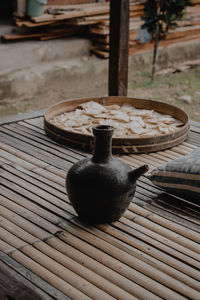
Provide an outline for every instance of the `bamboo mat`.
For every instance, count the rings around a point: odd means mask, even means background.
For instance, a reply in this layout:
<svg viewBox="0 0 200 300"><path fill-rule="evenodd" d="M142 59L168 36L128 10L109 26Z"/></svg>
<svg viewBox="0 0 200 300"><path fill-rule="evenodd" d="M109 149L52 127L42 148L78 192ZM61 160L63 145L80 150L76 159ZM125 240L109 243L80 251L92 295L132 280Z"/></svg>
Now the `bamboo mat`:
<svg viewBox="0 0 200 300"><path fill-rule="evenodd" d="M43 118L39 117L2 125L0 129L0 149L1 179L0 208L0 263L16 272L16 274L31 284L37 293L44 299L132 299L171 299L175 300L188 299L200 299L200 203L175 197L156 188L144 175L138 182L134 200L119 221L107 225L89 226L80 222L66 195L65 186L66 173L70 166L78 160L88 156L86 153L57 144L46 136L43 130ZM193 122L188 140L181 145L168 150L150 154L119 156L132 166L137 167L144 163L148 163L151 169L170 160L187 154L200 145L200 124Z"/></svg>

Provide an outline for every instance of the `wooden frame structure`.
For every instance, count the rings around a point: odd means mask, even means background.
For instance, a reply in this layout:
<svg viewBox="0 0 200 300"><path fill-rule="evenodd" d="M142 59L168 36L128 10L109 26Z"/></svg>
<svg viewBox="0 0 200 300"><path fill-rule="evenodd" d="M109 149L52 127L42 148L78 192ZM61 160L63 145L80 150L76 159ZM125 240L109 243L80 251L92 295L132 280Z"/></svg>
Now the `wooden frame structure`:
<svg viewBox="0 0 200 300"><path fill-rule="evenodd" d="M110 3L110 47L109 70L109 96L126 96L127 94L128 73L129 41L129 0L111 0Z"/></svg>

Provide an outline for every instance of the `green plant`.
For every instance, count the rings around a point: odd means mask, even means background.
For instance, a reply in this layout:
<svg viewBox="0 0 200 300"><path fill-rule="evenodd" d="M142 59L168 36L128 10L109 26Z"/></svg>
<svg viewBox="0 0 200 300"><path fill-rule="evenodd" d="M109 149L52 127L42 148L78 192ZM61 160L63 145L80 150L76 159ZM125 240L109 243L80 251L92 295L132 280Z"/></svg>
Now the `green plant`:
<svg viewBox="0 0 200 300"><path fill-rule="evenodd" d="M153 63L152 64L152 74L151 79L154 80L155 69L157 57L159 42L163 39L165 39L170 29L174 29L178 26L177 21L182 19L185 14L186 7L192 5L192 0L147 0L144 5L144 14L141 18L145 21L141 28L146 28L151 35L152 39L154 42Z"/></svg>

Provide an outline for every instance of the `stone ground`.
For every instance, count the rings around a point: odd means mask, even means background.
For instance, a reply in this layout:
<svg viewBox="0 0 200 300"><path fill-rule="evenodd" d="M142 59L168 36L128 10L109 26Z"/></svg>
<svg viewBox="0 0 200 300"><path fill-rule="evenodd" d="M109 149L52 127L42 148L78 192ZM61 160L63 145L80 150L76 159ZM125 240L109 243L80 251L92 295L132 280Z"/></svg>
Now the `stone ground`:
<svg viewBox="0 0 200 300"><path fill-rule="evenodd" d="M31 41L8 44L0 44L0 116L28 112L48 107L65 99L101 96L106 96L108 93L108 60L99 59L89 54L90 41L85 38L72 38L70 39L55 40L42 42L36 41ZM186 44L159 50L159 54L157 70L158 72L153 83L150 82L150 78L152 53L147 53L131 56L129 60L129 77L128 96L139 98L154 99L168 102L183 108L189 115L192 119L200 121L200 41L191 42ZM14 29L9 25L0 26L0 34Z"/></svg>

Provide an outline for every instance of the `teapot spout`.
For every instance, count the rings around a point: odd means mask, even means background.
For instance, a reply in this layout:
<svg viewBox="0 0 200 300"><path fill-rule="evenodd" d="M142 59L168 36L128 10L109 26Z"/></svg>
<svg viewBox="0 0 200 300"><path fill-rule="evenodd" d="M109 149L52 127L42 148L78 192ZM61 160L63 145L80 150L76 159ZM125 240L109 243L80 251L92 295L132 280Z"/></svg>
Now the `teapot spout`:
<svg viewBox="0 0 200 300"><path fill-rule="evenodd" d="M131 182L134 183L135 183L138 178L148 171L149 168L147 164L144 165L136 169L130 171L128 175Z"/></svg>

